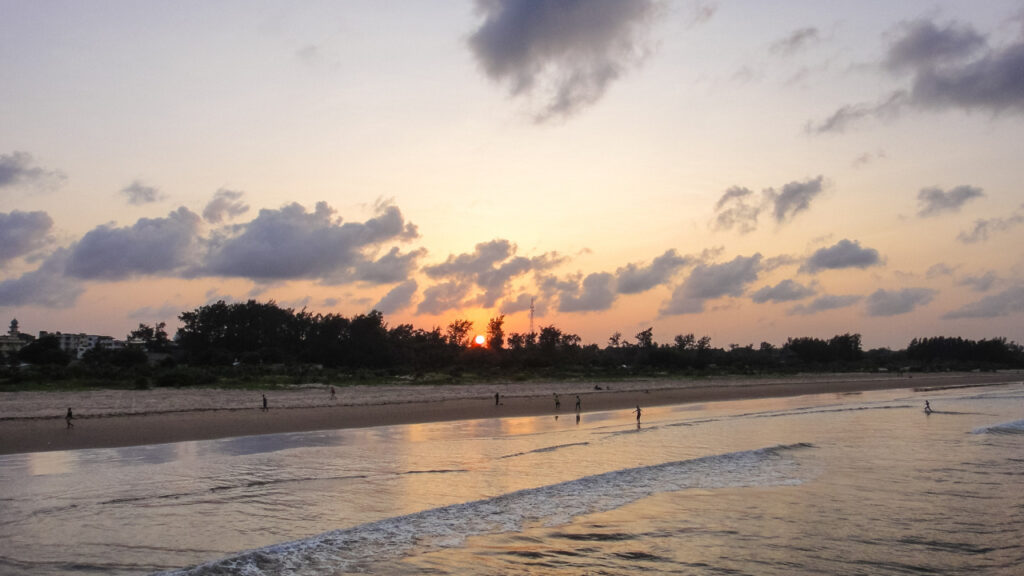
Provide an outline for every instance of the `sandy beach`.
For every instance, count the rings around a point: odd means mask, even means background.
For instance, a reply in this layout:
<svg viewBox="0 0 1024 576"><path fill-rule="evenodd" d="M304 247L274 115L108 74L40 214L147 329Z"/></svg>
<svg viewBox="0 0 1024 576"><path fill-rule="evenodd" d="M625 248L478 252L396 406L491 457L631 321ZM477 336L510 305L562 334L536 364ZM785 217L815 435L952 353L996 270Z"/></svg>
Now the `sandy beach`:
<svg viewBox="0 0 1024 576"><path fill-rule="evenodd" d="M358 386L335 387L336 396L331 398L329 385L310 385L266 392L268 409L262 410L262 391L251 390L193 389L105 390L65 392L0 392L0 454L155 444L265 434L470 419L574 413L578 394L583 412L740 399L829 393L844 394L870 390L910 388L919 389L989 385L1021 381L1019 372L900 376L885 374L815 374L776 378L724 378L693 380L660 379L605 382L545 382L448 385ZM64 415L69 407L74 410L73 428L66 427ZM555 408L554 395L560 395L560 409Z"/></svg>

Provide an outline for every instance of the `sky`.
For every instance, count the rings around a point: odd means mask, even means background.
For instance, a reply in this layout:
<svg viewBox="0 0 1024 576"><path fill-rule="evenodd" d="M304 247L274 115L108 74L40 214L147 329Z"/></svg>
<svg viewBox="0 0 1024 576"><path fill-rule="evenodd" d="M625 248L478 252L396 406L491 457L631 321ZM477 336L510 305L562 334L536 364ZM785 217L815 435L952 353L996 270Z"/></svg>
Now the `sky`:
<svg viewBox="0 0 1024 576"><path fill-rule="evenodd" d="M913 337L1024 338L1024 1L936 1L523 0L397 1L104 1L0 0L0 318L33 335L42 330L124 336L141 323L179 327L178 314L213 302L275 301L283 307L351 316L379 309L390 326L407 323L426 330L466 318L484 333L488 319L505 314L505 332L529 332L532 301L534 330L550 324L603 347L616 332L628 341L650 326L656 342L669 344L677 334L709 335L716 348L860 332L865 348L904 348Z"/></svg>

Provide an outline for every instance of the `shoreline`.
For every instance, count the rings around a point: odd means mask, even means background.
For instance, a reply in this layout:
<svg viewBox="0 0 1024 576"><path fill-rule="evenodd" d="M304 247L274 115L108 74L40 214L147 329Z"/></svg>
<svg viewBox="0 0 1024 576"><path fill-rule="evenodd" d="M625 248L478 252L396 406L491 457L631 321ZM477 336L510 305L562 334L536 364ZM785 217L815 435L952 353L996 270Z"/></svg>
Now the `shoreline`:
<svg viewBox="0 0 1024 576"><path fill-rule="evenodd" d="M883 374L816 374L777 378L720 378L704 380L632 380L617 382L580 382L502 383L416 386L339 386L332 401L328 385L313 385L284 390L165 389L153 390L107 390L63 392L0 392L0 455L91 448L112 448L268 434L492 418L574 414L575 397L579 394L583 413L641 407L832 393L842 394L885 389L919 389L923 392L959 387L984 386L1022 382L1020 372L1004 373L959 373L905 377ZM74 428L67 428L63 417L69 405L75 411ZM269 410L261 410L261 394L267 393ZM554 393L561 397L560 411L554 408ZM501 405L495 405L494 394L500 393Z"/></svg>

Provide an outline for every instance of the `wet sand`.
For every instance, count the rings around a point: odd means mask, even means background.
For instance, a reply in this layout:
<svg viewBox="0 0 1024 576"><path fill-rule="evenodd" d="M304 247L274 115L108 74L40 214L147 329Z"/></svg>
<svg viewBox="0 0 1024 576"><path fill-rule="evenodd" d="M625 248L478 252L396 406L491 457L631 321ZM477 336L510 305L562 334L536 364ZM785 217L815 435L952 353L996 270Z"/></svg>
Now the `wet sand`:
<svg viewBox="0 0 1024 576"><path fill-rule="evenodd" d="M63 392L0 392L0 454L155 444L265 434L501 417L574 414L577 394L583 412L742 399L828 393L843 394L869 390L911 388L920 389L988 385L1022 381L1020 372L902 376L871 374L833 374L799 375L783 378L732 378L689 380L660 379L607 382L496 383L438 386L336 386L336 396L331 399L329 385L308 385L291 389L266 391L269 410L262 410L262 391L204 389L110 390ZM74 410L73 428L66 428L64 416L68 406ZM561 409L555 410L554 393L560 395ZM495 405L494 393L500 394L500 405Z"/></svg>

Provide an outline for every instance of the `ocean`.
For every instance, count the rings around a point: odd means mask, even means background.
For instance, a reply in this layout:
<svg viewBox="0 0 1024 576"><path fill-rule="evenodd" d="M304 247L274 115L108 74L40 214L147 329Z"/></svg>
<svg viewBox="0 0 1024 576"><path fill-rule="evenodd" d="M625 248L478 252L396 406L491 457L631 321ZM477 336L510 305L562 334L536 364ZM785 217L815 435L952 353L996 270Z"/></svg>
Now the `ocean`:
<svg viewBox="0 0 1024 576"><path fill-rule="evenodd" d="M932 390L895 390L642 408L641 422L630 410L575 415L568 400L560 412L541 417L488 419L248 437L134 447L0 456L0 573L14 575L71 574L277 575L402 574L772 574L1021 574L1024 563L1024 382L1005 385ZM926 399L935 412L922 412Z"/></svg>

